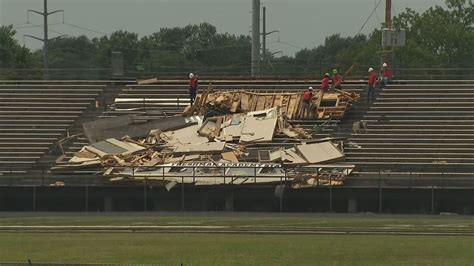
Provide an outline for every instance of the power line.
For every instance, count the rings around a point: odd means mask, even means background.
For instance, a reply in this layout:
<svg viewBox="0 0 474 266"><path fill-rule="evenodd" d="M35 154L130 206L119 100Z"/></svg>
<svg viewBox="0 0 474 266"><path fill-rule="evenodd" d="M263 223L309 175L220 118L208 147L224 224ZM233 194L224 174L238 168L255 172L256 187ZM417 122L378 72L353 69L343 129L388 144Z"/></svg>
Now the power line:
<svg viewBox="0 0 474 266"><path fill-rule="evenodd" d="M52 30L48 28L48 31L51 32L55 33L59 35L68 35L54 30ZM31 28L34 27L43 28L43 25L40 25L34 24L30 22L27 24L31 24ZM47 24L49 25L53 25L62 24L60 23L55 23L51 24Z"/></svg>
<svg viewBox="0 0 474 266"><path fill-rule="evenodd" d="M76 28L86 31L92 32L95 33L102 35L109 35L106 33L95 30L91 29L81 26L65 22L63 22L63 24Z"/></svg>
<svg viewBox="0 0 474 266"><path fill-rule="evenodd" d="M281 43L287 46L302 50L304 49L304 48L294 45L290 43L284 42L280 40L279 39L278 43Z"/></svg>
<svg viewBox="0 0 474 266"><path fill-rule="evenodd" d="M369 20L377 9L380 4L382 1L383 0L379 0L379 1L368 17L363 24L359 30L357 34L358 35L359 35Z"/></svg>
<svg viewBox="0 0 474 266"><path fill-rule="evenodd" d="M381 24L381 22L377 12L375 12L375 13L377 20L378 23ZM376 4L376 0L374 0L374 4Z"/></svg>

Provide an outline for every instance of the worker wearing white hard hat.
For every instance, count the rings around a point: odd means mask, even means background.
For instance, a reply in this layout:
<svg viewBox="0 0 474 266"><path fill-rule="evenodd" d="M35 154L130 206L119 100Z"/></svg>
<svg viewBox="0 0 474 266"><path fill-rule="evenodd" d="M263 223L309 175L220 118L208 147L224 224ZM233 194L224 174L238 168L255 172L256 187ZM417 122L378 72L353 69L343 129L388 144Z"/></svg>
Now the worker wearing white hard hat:
<svg viewBox="0 0 474 266"><path fill-rule="evenodd" d="M384 88L389 84L392 82L393 75L390 69L389 68L387 63L383 63L381 73L382 83Z"/></svg>
<svg viewBox="0 0 474 266"><path fill-rule="evenodd" d="M368 85L367 102L369 103L374 101L375 97L374 95L375 91L375 87L377 80L377 75L373 68L371 66L368 70L369 74L368 79Z"/></svg>
<svg viewBox="0 0 474 266"><path fill-rule="evenodd" d="M304 91L303 96L303 104L302 115L303 119L306 119L311 117L311 102L313 95L313 87L309 87L308 89Z"/></svg>
<svg viewBox="0 0 474 266"><path fill-rule="evenodd" d="M189 76L189 89L190 103L191 107L193 105L197 94L198 88L198 80L197 75L195 75L192 73L190 73Z"/></svg>

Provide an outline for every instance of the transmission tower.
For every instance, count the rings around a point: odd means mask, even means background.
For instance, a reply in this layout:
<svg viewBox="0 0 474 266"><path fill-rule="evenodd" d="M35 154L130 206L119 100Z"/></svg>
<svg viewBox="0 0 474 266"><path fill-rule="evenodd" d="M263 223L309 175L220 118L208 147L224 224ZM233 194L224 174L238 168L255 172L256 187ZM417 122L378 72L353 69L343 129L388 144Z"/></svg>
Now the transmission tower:
<svg viewBox="0 0 474 266"><path fill-rule="evenodd" d="M63 21L64 19L64 10L57 10L50 12L48 12L47 4L47 0L44 0L44 8L43 12L38 11L34 10L28 10L27 13L27 20L29 24L29 13L32 12L40 15L43 16L44 23L43 25L44 35L43 39L35 36L29 35L24 35L25 37L29 37L43 42L43 55L44 75L44 79L48 79L48 41L65 36L63 35L50 39L48 39L48 16L56 13L61 12L63 13Z"/></svg>

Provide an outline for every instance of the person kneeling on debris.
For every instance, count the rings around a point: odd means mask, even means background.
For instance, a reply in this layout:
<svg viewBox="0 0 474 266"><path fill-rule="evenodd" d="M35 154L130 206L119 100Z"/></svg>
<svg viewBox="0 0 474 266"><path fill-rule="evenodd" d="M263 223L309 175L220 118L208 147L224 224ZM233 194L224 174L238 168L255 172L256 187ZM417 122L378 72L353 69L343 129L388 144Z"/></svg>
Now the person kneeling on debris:
<svg viewBox="0 0 474 266"><path fill-rule="evenodd" d="M369 74L368 81L368 87L367 102L373 102L375 98L374 94L375 92L375 85L377 81L377 75L372 67L371 66L368 70Z"/></svg>
<svg viewBox="0 0 474 266"><path fill-rule="evenodd" d="M388 65L387 63L383 63L381 74L382 74L382 82L384 89L386 86L386 85L391 83L393 75L391 71L388 67Z"/></svg>
<svg viewBox="0 0 474 266"><path fill-rule="evenodd" d="M333 76L332 80L333 88L340 90L342 89L341 84L343 80L343 77L339 74L338 73L337 69L333 69Z"/></svg>
<svg viewBox="0 0 474 266"><path fill-rule="evenodd" d="M197 94L198 88L198 80L197 75L195 75L192 73L190 73L189 76L189 89L190 103L191 107L193 105Z"/></svg>
<svg viewBox="0 0 474 266"><path fill-rule="evenodd" d="M311 116L311 102L313 95L313 89L314 88L310 87L308 89L304 91L303 96L303 106L302 115L304 119L306 118L310 118Z"/></svg>
<svg viewBox="0 0 474 266"><path fill-rule="evenodd" d="M330 88L329 85L330 78L329 73L325 73L325 74L321 82L321 90L324 94L324 92L328 92Z"/></svg>

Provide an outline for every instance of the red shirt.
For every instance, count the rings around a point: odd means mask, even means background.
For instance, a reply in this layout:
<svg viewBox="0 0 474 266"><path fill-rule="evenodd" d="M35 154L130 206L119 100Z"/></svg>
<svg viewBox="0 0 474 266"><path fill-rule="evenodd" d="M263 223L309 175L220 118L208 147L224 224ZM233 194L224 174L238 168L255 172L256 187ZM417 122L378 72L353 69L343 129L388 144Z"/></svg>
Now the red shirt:
<svg viewBox="0 0 474 266"><path fill-rule="evenodd" d="M382 76L383 78L392 79L392 72L388 69L383 69L382 72Z"/></svg>
<svg viewBox="0 0 474 266"><path fill-rule="evenodd" d="M189 80L189 88L192 90L197 90L198 86L198 80L197 78L193 78Z"/></svg>
<svg viewBox="0 0 474 266"><path fill-rule="evenodd" d="M377 76L375 72L373 72L369 74L368 83L368 85L372 87L372 85L373 87L376 81L377 77Z"/></svg>
<svg viewBox="0 0 474 266"><path fill-rule="evenodd" d="M325 91L329 90L329 77L324 77L321 82L321 90Z"/></svg>
<svg viewBox="0 0 474 266"><path fill-rule="evenodd" d="M312 92L308 90L304 92L303 95L303 99L304 101L308 101L311 100L312 96Z"/></svg>
<svg viewBox="0 0 474 266"><path fill-rule="evenodd" d="M342 76L338 74L337 74L333 76L333 85L336 86L340 85L342 82Z"/></svg>

